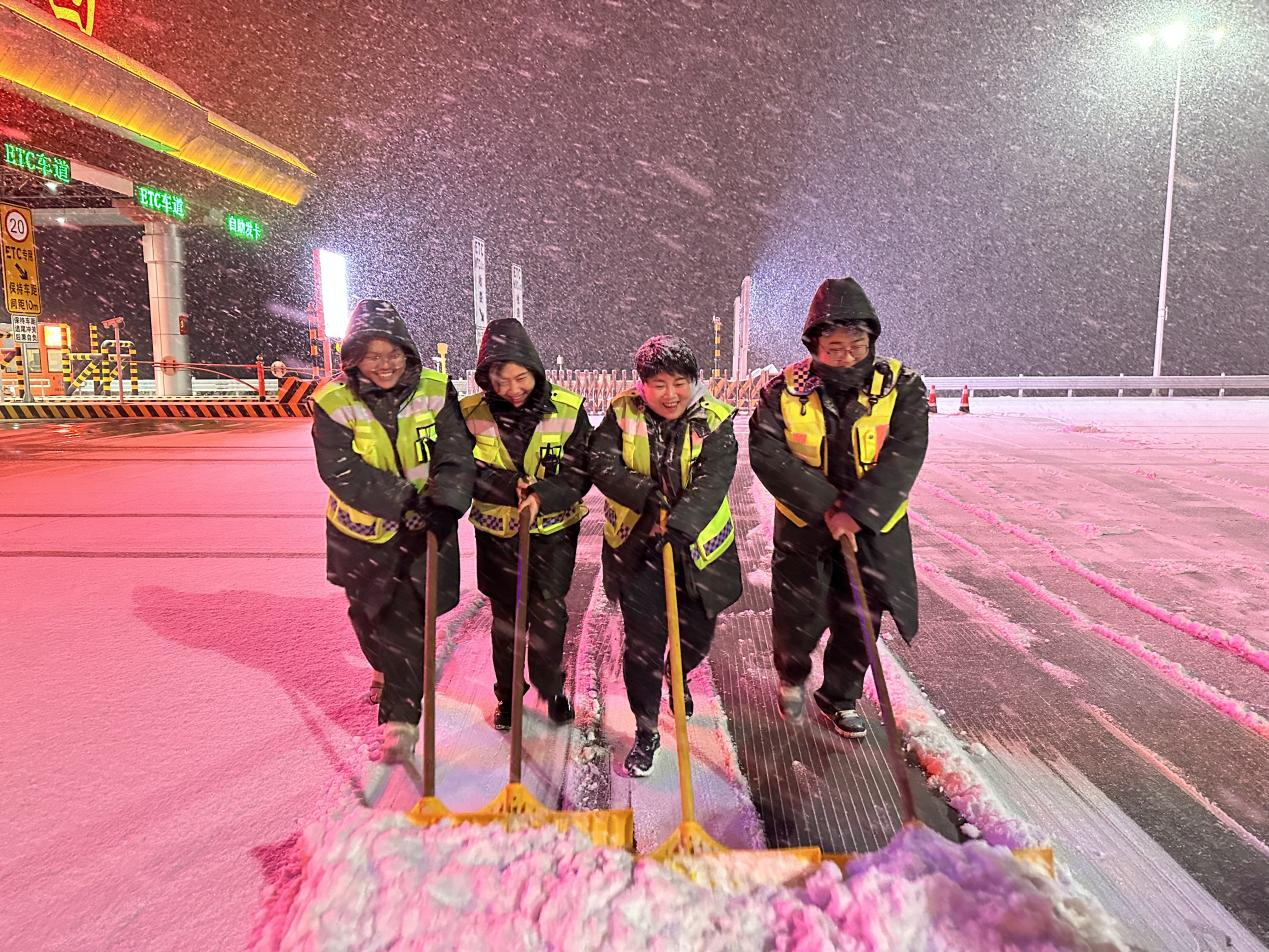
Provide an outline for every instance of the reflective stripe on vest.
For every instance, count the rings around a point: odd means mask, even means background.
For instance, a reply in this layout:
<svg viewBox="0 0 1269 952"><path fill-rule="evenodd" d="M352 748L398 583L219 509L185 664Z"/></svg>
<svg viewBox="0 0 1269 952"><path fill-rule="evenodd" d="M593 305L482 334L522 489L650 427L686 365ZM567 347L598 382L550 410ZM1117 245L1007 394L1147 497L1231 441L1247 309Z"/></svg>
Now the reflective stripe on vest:
<svg viewBox="0 0 1269 952"><path fill-rule="evenodd" d="M449 377L423 368L415 392L398 412L395 452L387 431L377 420L368 406L355 395L344 381L331 381L319 388L312 398L332 420L350 430L353 451L370 466L401 475L421 492L428 483L431 446L436 442L436 417L445 402ZM328 498L326 513L328 522L343 534L362 541L381 544L393 539L399 528L398 521L381 518L357 509L341 500L332 491Z"/></svg>
<svg viewBox="0 0 1269 952"><path fill-rule="evenodd" d="M559 387L552 387L550 397L553 407L539 420L525 453L523 471L514 463L501 437L494 417L483 392L464 397L459 403L467 426L475 441L474 455L477 460L500 470L529 473L534 480L554 475L563 456L563 447L573 432L583 403L582 396ZM519 532L519 509L514 506L495 504L474 498L469 519L477 529L502 538L514 536ZM589 510L579 501L567 510L553 513L540 513L530 529L531 534L542 536L556 533L580 521Z"/></svg>
<svg viewBox="0 0 1269 952"><path fill-rule="evenodd" d="M785 369L785 387L781 395L781 406L786 442L793 454L803 462L827 475L826 428L823 406L818 389L802 395L791 391L805 370L804 361ZM874 467L888 433L898 393L896 385L884 392L885 374L875 369L868 391L859 393L859 401L868 411L852 425L851 436L856 475L861 478ZM907 512L908 504L905 499L881 529L882 534L891 531ZM806 522L777 500L775 505L778 511L800 528L806 526ZM898 381L902 365L898 359L887 358L893 381Z"/></svg>
<svg viewBox="0 0 1269 952"><path fill-rule="evenodd" d="M625 466L645 476L651 475L650 446L647 431L647 421L640 401L633 389L620 394L611 404L622 435L622 455ZM694 564L703 569L726 552L735 543L735 531L728 498L724 499L709 522L692 543L690 551ZM606 544L618 549L629 537L641 514L610 499L605 499L604 535ZM683 488L690 484L693 464L700 455L704 440L689 424L680 455L680 474ZM734 414L734 408L706 394L700 402L700 410L704 412L711 433Z"/></svg>

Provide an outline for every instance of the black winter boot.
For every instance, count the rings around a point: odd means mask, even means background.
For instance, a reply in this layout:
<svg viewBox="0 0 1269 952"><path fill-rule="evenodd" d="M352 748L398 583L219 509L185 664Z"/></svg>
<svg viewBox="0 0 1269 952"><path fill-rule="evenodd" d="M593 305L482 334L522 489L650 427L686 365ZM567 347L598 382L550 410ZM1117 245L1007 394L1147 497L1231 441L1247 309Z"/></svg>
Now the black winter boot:
<svg viewBox="0 0 1269 952"><path fill-rule="evenodd" d="M553 723L561 725L571 722L574 718L574 710L568 697L563 694L558 694L548 700L548 714Z"/></svg>
<svg viewBox="0 0 1269 952"><path fill-rule="evenodd" d="M501 732L506 732L510 731L512 724L512 714L510 701L499 701L496 706L493 716L493 725L495 729Z"/></svg>
<svg viewBox="0 0 1269 952"><path fill-rule="evenodd" d="M654 730L650 731L637 728L633 746L625 761L625 767L628 774L632 777L645 777L651 772L655 755L660 745L659 733Z"/></svg>

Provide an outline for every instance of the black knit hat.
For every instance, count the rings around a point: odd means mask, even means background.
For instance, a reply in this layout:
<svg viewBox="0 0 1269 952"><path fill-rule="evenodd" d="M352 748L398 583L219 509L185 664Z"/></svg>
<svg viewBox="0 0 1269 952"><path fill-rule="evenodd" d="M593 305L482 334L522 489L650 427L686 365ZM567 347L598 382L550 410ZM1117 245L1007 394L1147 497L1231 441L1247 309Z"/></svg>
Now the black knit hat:
<svg viewBox="0 0 1269 952"><path fill-rule="evenodd" d="M814 295L809 308L802 337L804 343L813 354L819 337L828 326L858 326L863 328L874 343L882 331L880 321L862 288L852 277L824 280Z"/></svg>
<svg viewBox="0 0 1269 952"><path fill-rule="evenodd" d="M641 381L645 381L662 372L688 377L694 381L699 378L698 363L689 343L684 338L662 335L648 338L635 353L635 369Z"/></svg>

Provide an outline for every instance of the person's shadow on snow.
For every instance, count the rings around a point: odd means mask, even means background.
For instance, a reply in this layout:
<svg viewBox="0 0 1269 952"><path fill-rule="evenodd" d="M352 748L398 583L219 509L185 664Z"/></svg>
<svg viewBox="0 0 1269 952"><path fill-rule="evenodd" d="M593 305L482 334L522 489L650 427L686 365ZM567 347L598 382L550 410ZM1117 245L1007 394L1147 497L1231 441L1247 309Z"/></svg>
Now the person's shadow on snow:
<svg viewBox="0 0 1269 952"><path fill-rule="evenodd" d="M271 593L237 590L197 594L159 586L138 587L133 594L135 614L160 636L187 647L215 651L243 665L268 673L285 693L338 774L355 781L362 765L351 763L333 747L324 719L361 738L372 733L377 719L375 706L366 702L370 671L362 656L346 614L346 601L341 591L322 598L287 597Z"/></svg>

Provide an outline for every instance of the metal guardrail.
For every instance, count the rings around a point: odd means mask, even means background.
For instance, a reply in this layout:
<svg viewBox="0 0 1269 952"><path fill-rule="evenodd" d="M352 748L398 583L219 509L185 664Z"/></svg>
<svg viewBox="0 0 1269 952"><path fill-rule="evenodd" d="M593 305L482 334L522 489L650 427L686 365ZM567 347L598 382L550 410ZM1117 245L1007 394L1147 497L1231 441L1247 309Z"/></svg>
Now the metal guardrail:
<svg viewBox="0 0 1269 952"><path fill-rule="evenodd" d="M927 386L934 386L945 397L956 396L968 385L971 395L999 393L1020 396L1028 394L1068 395L1173 395L1177 393L1224 395L1228 392L1269 395L1269 375L1220 375L1151 377L1146 375L1082 376L923 376ZM575 370L562 373L547 371L551 380L583 394L590 412L601 412L618 392L635 384L633 371ZM742 409L752 409L772 374L763 372L742 380L723 378L708 380L710 389L716 396ZM475 385L469 374L467 381L455 377L454 383L460 392L473 392Z"/></svg>
<svg viewBox="0 0 1269 952"><path fill-rule="evenodd" d="M968 385L971 395L983 392L1013 393L1021 396L1027 391L1048 393L1065 391L1068 396L1094 391L1114 393L1122 397L1126 391L1153 393L1166 392L1169 397L1178 392L1214 391L1221 397L1228 391L1262 391L1269 394L1269 375L1232 375L1220 374L1201 376L1163 376L1135 375L1051 377L1047 376L952 376L924 377L927 386L934 386L943 393L959 392Z"/></svg>

